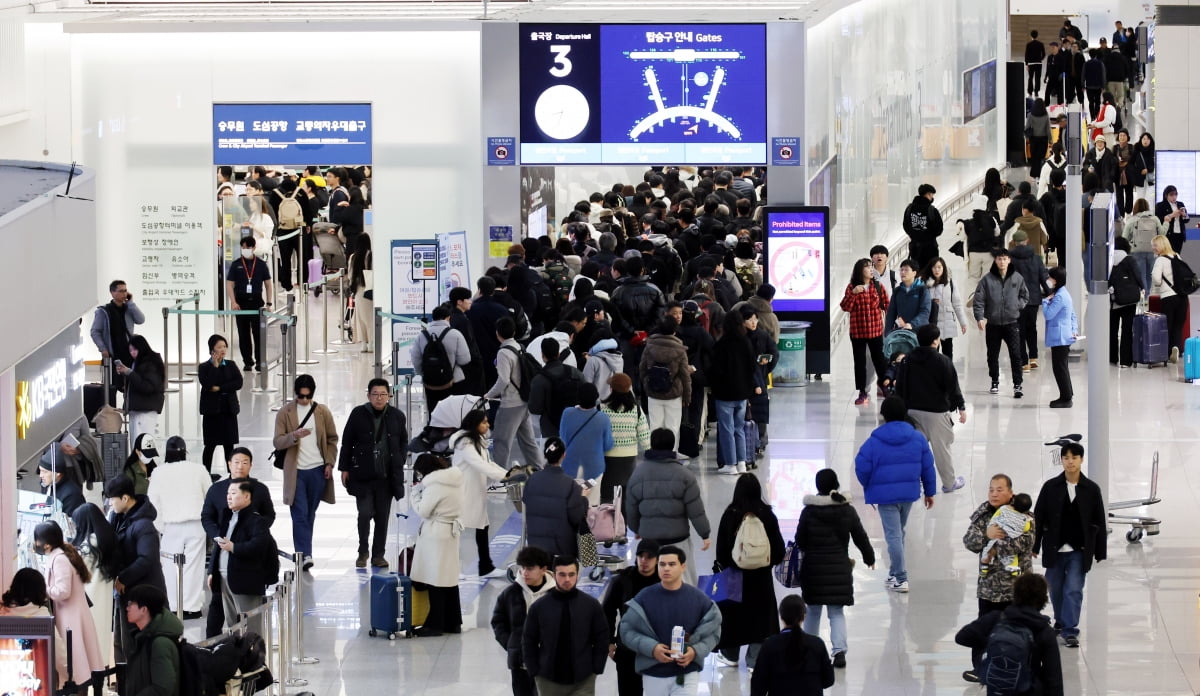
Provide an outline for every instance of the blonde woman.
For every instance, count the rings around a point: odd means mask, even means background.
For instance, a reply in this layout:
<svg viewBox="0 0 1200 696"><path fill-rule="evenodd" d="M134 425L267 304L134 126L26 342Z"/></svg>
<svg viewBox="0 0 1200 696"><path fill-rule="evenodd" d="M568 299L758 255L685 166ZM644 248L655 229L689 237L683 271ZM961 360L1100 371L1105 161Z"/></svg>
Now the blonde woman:
<svg viewBox="0 0 1200 696"><path fill-rule="evenodd" d="M1151 244L1156 258L1152 270L1151 293L1160 295L1162 313L1166 315L1168 327L1168 343L1170 347L1169 362L1177 363L1183 344L1182 330L1188 307L1187 296L1175 292L1174 287L1175 279L1172 266L1172 260L1176 255L1167 237L1163 235L1158 235L1152 238Z"/></svg>

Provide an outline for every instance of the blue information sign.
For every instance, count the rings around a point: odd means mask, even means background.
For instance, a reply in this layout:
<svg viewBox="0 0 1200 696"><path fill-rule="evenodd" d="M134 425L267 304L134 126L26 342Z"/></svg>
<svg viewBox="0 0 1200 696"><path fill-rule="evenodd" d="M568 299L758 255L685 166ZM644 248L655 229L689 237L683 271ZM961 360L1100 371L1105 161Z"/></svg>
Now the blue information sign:
<svg viewBox="0 0 1200 696"><path fill-rule="evenodd" d="M796 137L773 137L771 140L771 166L801 166L800 149L800 138Z"/></svg>
<svg viewBox="0 0 1200 696"><path fill-rule="evenodd" d="M516 154L517 146L515 137L487 137L487 162L488 166L511 166L516 164Z"/></svg>
<svg viewBox="0 0 1200 696"><path fill-rule="evenodd" d="M371 142L371 104L213 104L213 163L219 165L253 165L262 164L299 166L343 164L359 165L372 163Z"/></svg>

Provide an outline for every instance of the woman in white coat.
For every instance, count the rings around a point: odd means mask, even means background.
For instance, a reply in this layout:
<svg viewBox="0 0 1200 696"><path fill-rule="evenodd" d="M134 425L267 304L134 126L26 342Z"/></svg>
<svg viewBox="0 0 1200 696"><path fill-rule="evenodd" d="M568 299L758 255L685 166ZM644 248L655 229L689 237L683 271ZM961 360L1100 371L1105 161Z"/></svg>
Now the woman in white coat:
<svg viewBox="0 0 1200 696"><path fill-rule="evenodd" d="M45 556L44 567L48 596L53 602L56 628L59 638L65 641L70 631L72 650L71 679L76 685L83 686L90 682L92 670L103 670L97 633L83 586L92 576L84 560L73 546L65 543L61 527L54 520L38 524L34 532L34 547Z"/></svg>
<svg viewBox="0 0 1200 696"><path fill-rule="evenodd" d="M72 513L72 520L76 531L72 543L87 564L91 577L84 587L87 595L92 601L91 612L95 629L99 638L99 660L97 669L113 665L114 601L113 581L123 567L116 534L99 507L91 503L84 503Z"/></svg>
<svg viewBox="0 0 1200 696"><path fill-rule="evenodd" d="M459 519L463 509L463 472L438 455L425 452L414 463L414 487L411 497L415 512L422 518L414 551L411 579L429 591L429 614L424 625L415 631L417 636L428 637L461 632L461 610L458 586L459 578L458 549L462 526Z"/></svg>
<svg viewBox="0 0 1200 696"><path fill-rule="evenodd" d="M478 572L481 577L502 577L506 571L495 567L489 553L489 521L487 512L489 480L503 480L507 475L507 471L492 461L487 445L489 426L485 410L471 410L463 419L459 431L450 437L449 443L453 453L453 463L464 475L462 516L460 520L463 527L475 530L475 537L478 553Z"/></svg>

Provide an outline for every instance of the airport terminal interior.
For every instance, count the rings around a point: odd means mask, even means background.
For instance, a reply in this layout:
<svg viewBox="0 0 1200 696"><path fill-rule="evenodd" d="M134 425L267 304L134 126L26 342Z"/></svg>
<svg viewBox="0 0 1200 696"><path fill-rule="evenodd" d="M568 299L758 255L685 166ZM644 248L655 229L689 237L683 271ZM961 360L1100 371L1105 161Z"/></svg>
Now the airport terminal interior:
<svg viewBox="0 0 1200 696"><path fill-rule="evenodd" d="M534 228L557 231L574 204L617 183L637 184L649 165L727 166L744 157L767 174L770 205L827 206L827 284L818 320L833 323L827 369L770 389L769 443L753 471L790 541L818 470L834 469L866 529L878 561L869 569L852 544L854 604L846 608L848 648L829 695L983 695L984 686L963 681L972 653L954 642L956 631L978 617L979 555L964 548L963 535L997 473L1031 496L1062 471L1054 441L1067 434L1081 434L1087 475L1096 437L1107 443L1106 503L1131 501L1124 513L1155 518L1148 527L1110 520L1106 559L1087 573L1077 649L1059 640L1064 694L1170 696L1200 693L1200 536L1195 536L1200 480L1189 466L1200 450L1200 380L1185 381L1184 361L1151 368L1090 364L1090 313L1109 304L1071 278L1081 340L1068 364L1075 391L1072 408L1050 408L1059 395L1040 319L1041 365L1024 373L1024 398L1014 398L1006 355L1001 356L1000 393L990 393L983 332L972 323L954 338L954 363L966 402L965 422L954 424L953 462L965 485L913 508L907 527L908 592L890 591L884 528L855 476L855 455L882 419L875 388L858 404L846 318L836 308L852 265L878 243L892 246L891 269L906 257L902 213L922 183L933 184L949 230L940 250L954 279L968 277L964 259L949 252L954 220L965 218L991 167L1014 186L1031 179L1022 143L1022 51L1032 26L1053 41L1064 18L1074 19L1089 39L1112 36L1114 19L1139 29L1144 51L1158 22L1157 78L1150 72L1124 111L1130 133L1153 131L1163 163L1150 208L1170 183L1191 203L1200 189L1200 135L1188 115L1200 21L1184 11L1119 0L1104 10L1073 0L1054 13L1026 0L841 0L677 3L610 0L584 8L570 0L480 3L434 0L425 11L405 2L125 2L0 0L0 66L0 119L0 249L19 266L4 321L15 349L0 348L0 458L5 496L0 531L14 532L13 501L37 488L37 456L55 437L13 410L22 372L61 330L82 320L83 350L66 349L88 383L100 381L99 357L87 337L94 307L108 301L108 281L123 277L148 316L143 335L168 358L169 378L214 330L230 338L229 358L242 361L229 317L166 316L166 309L202 290L197 309L217 312L218 278L255 218L240 202L225 203L213 170L233 164L232 202L244 195L255 164L301 172L254 149L255 137L285 150L279 125L245 136L240 119L284 103L280 124L320 121L321 108L346 108L330 127L346 157L306 164L366 165L370 172L375 308L403 323L433 307L417 278L422 244L458 243L454 284L469 287ZM497 696L511 693L506 651L492 635L491 612L509 577L479 577L472 531L460 535L462 634L426 637L372 635L371 575L392 572L422 523L406 499L394 503L384 568L358 568L355 500L339 484L336 503L318 508L311 569L294 569L303 642L273 695L345 696L372 693ZM348 332L335 278L305 301L291 375L248 373L240 397L239 442L256 455L251 475L267 484L279 511L271 532L282 551L294 549L281 472L270 461L277 409L290 397L295 373L311 375L340 432L378 370L391 381L412 437L428 422L423 390ZM618 39L656 41L640 26L693 21L692 30L724 22L742 52L708 72L687 72L694 55L648 52L670 68L607 70ZM576 43L588 25L605 23L599 47L572 44L579 67L594 70L595 94L553 47L548 77L518 78L544 30L571 21ZM181 435L196 462L203 446L197 382L173 383L157 422L156 441ZM522 513L499 484L488 493L491 553L497 567L510 567L524 539ZM739 479L717 471L715 422L698 457L679 461L696 475L713 533ZM736 667L705 659L698 694L751 694L744 650ZM588 120L588 105L626 101L642 118L624 132ZM21 191L11 170L58 162L49 185ZM599 599L608 588L611 571L581 578L579 588ZM43 437L33 458L19 460L13 434ZM709 574L715 553L696 544L690 568ZM594 693L617 695L615 668L609 660ZM61 272L25 262L61 252L68 260ZM184 621L186 639L205 639L204 618ZM634 563L635 540L602 551ZM748 63L763 68L752 86L735 79ZM61 226L60 246L46 250L45 226ZM696 129L671 141L674 118ZM55 188L68 172L80 172L75 189ZM36 283L54 282L39 308ZM689 93L705 95L706 107L688 106ZM800 591L775 584L777 599ZM602 114L612 124L622 112L613 106ZM289 306L279 288L273 312Z"/></svg>

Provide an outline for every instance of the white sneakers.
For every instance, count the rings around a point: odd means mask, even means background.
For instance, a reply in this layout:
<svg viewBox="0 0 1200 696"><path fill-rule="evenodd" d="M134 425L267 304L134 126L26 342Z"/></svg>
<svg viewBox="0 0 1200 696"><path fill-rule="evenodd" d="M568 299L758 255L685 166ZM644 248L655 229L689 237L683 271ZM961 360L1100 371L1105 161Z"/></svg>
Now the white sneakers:
<svg viewBox="0 0 1200 696"><path fill-rule="evenodd" d="M747 468L745 462L738 462L736 469L736 474L742 474L747 473Z"/></svg>

